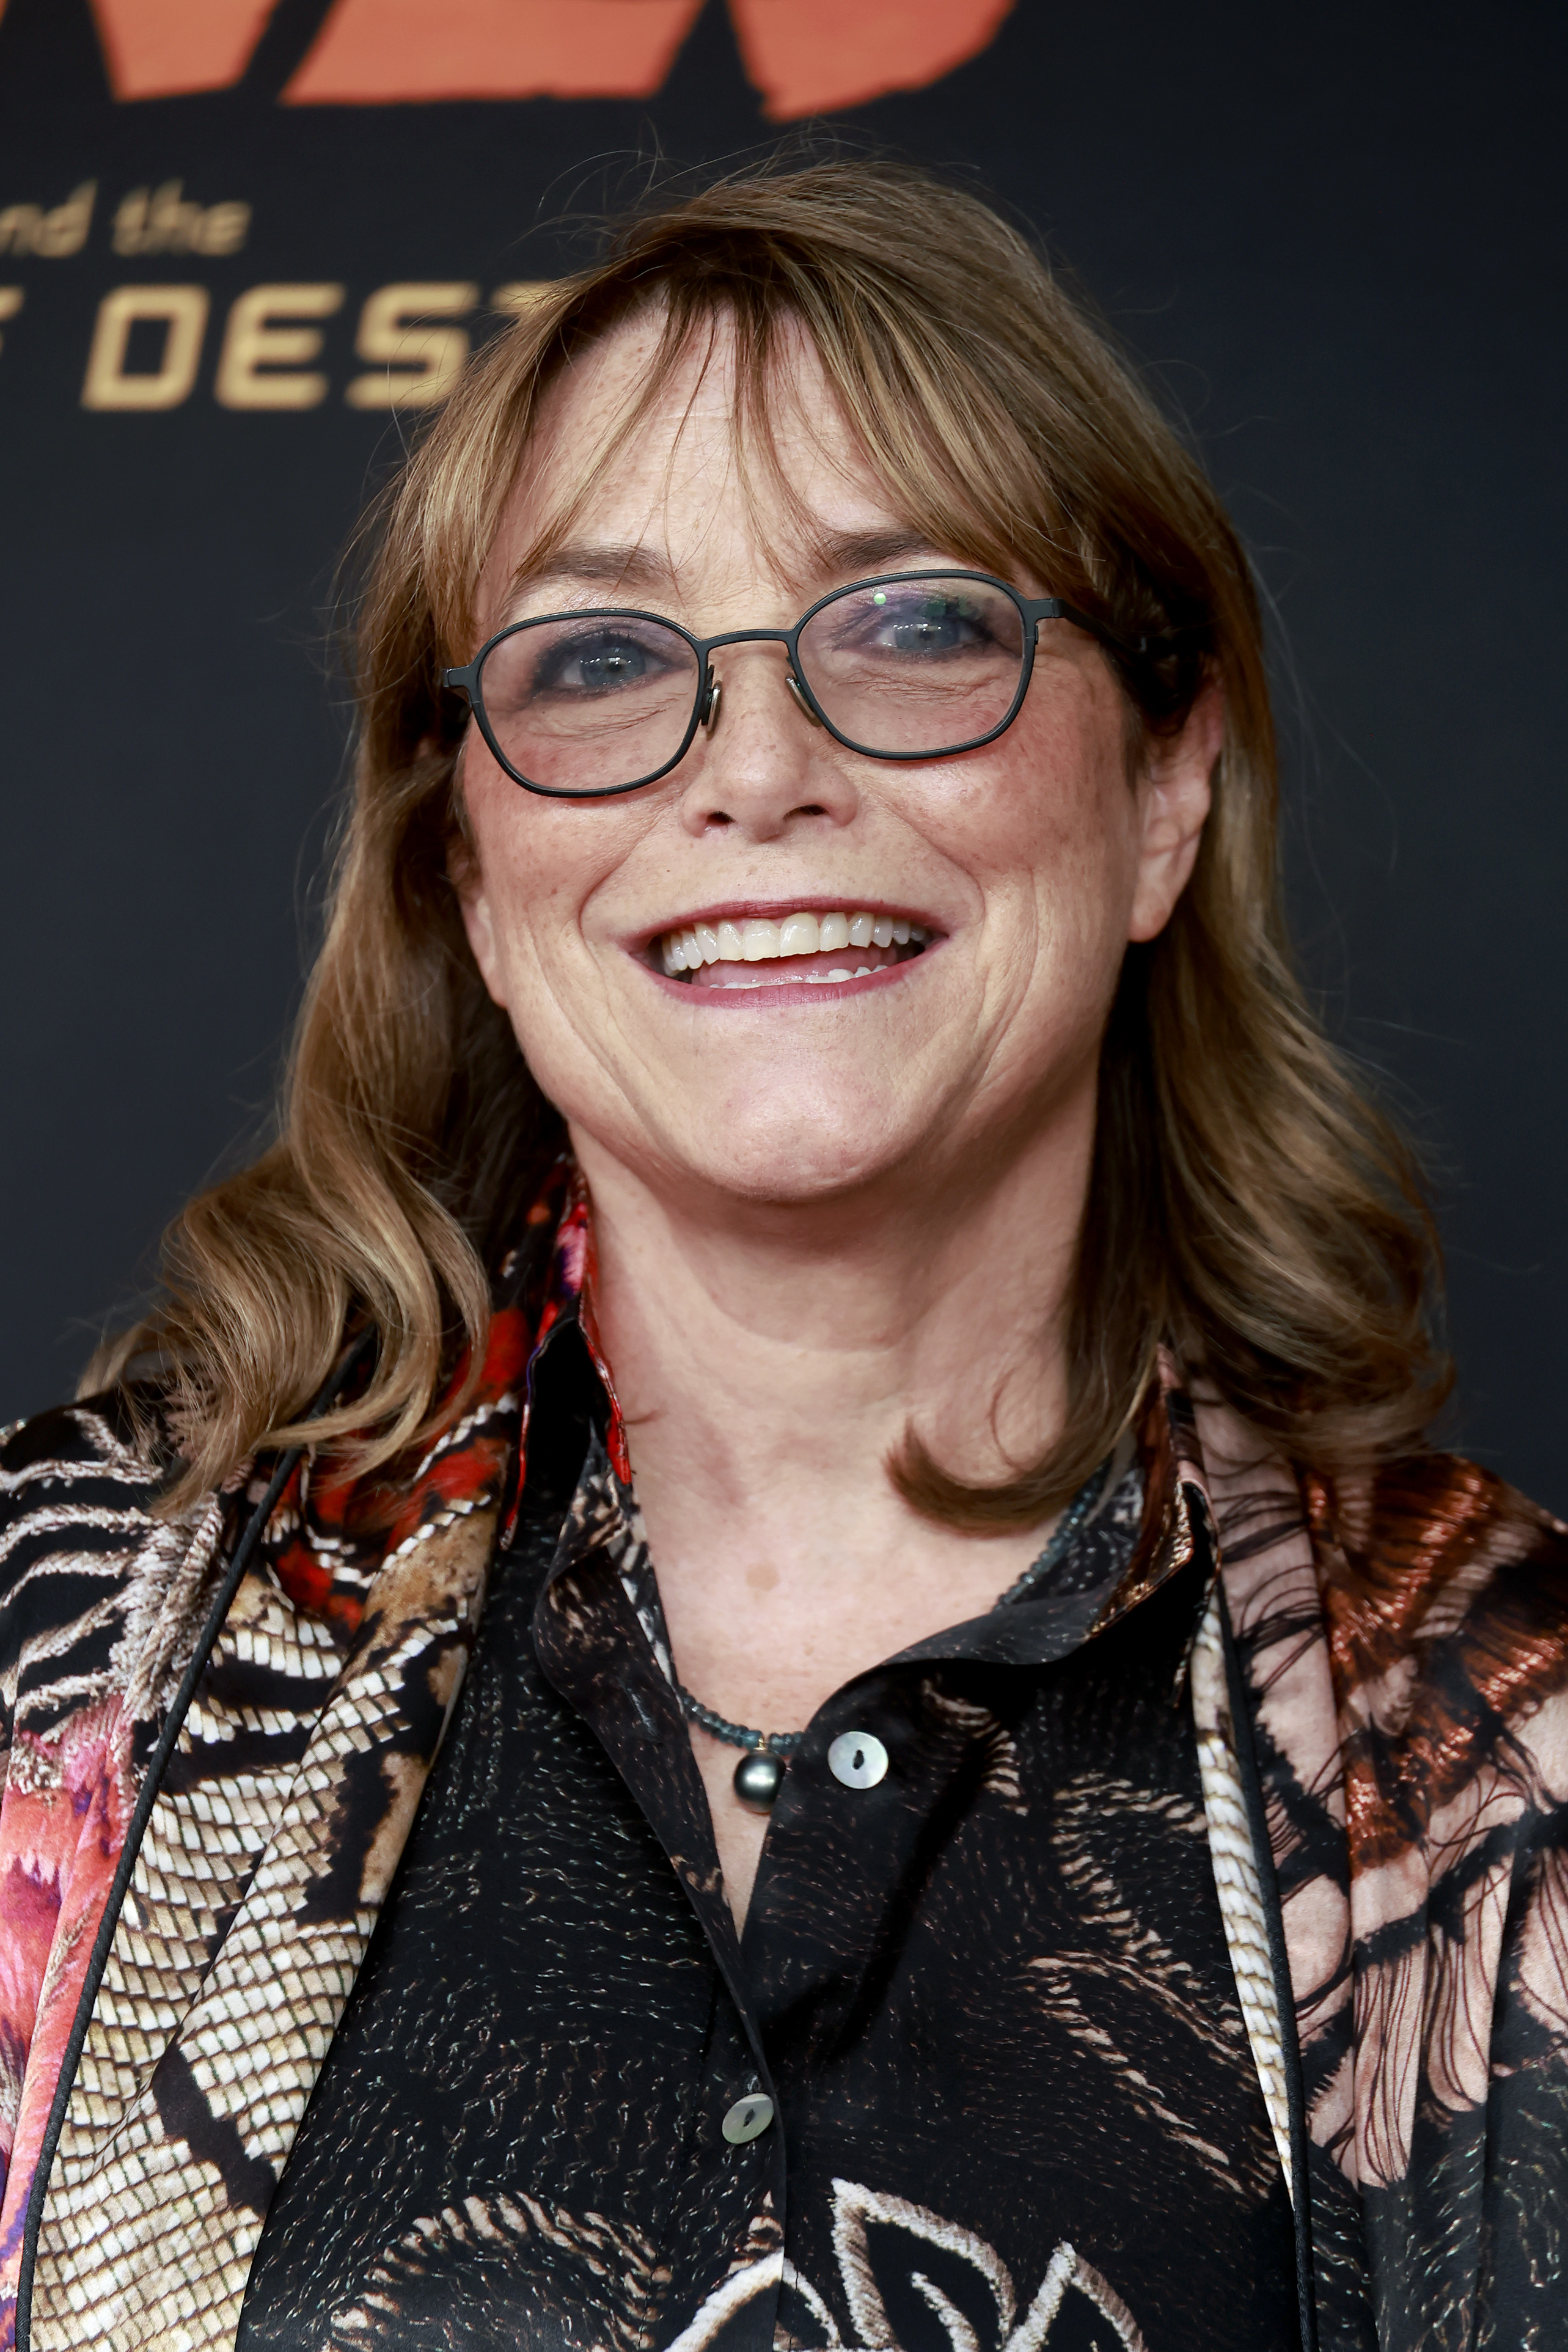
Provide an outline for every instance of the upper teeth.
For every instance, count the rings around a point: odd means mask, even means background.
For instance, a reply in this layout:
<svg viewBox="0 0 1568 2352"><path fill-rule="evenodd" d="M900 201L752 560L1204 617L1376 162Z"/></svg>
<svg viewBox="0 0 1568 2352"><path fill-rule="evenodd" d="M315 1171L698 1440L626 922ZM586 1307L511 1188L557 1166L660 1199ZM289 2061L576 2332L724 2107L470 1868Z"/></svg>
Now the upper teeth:
<svg viewBox="0 0 1568 2352"><path fill-rule="evenodd" d="M659 942L663 971L670 976L716 961L752 962L857 948L925 945L930 936L925 928L904 918L867 912L815 914L802 911L777 921L759 919L701 923L667 932Z"/></svg>

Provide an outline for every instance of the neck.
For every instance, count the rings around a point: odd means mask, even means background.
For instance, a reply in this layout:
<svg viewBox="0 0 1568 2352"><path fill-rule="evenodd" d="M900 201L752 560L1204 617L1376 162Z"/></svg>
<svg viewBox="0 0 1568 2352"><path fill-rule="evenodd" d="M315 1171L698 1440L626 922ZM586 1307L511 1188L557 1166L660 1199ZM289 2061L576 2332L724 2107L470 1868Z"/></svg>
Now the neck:
<svg viewBox="0 0 1568 2352"><path fill-rule="evenodd" d="M1093 1143L1093 1087L1037 1134L940 1181L902 1174L831 1199L801 1204L734 1201L700 1189L658 1185L582 1135L574 1138L593 1199L598 1271L595 1308L625 1413L640 1497L680 1492L686 1511L777 1526L775 1550L811 1545L811 1535L906 1512L883 1474L885 1459L912 1426L947 1469L971 1481L1005 1477L1043 1450L1061 1423L1066 1405L1064 1328Z"/></svg>
<svg viewBox="0 0 1568 2352"><path fill-rule="evenodd" d="M962 1181L892 1179L823 1203L754 1203L660 1184L580 1135L574 1138L595 1203L598 1323L626 1415L633 1470L679 1678L721 1717L770 1731L801 1728L834 1691L917 1642L986 1611L1038 1549L1044 1529L979 1541L916 1516L886 1476L885 1461L912 1423L947 1469L971 1481L1006 1475L1051 1441L1066 1405L1062 1331L1092 1151L1093 1082L1078 1103L1013 1150L959 1154ZM707 1790L723 1881L739 1920L763 1845L764 1816L747 1812L733 1790L736 1752L694 1723L690 1740Z"/></svg>

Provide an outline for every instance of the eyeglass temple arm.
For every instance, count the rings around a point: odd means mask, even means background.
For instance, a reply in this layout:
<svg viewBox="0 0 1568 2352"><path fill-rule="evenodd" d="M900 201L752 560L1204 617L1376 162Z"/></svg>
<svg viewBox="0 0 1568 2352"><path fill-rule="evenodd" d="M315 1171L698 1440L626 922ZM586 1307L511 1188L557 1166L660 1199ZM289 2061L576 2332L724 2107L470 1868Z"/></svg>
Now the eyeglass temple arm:
<svg viewBox="0 0 1568 2352"><path fill-rule="evenodd" d="M1060 598L1020 599L1028 620L1037 624L1041 620L1062 618L1093 635L1125 656L1146 660L1158 659L1177 650L1173 639L1167 636L1140 636L1134 639L1127 638Z"/></svg>

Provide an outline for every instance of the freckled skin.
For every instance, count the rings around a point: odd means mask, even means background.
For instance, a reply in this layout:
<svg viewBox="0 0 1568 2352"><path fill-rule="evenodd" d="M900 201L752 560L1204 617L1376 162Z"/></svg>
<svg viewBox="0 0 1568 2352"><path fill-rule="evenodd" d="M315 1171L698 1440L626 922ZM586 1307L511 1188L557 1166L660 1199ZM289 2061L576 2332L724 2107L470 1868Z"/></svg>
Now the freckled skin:
<svg viewBox="0 0 1568 2352"><path fill-rule="evenodd" d="M462 769L478 866L459 881L475 958L545 1090L564 1113L594 1198L601 1270L600 1322L627 1416L635 1474L682 1680L721 1714L759 1727L797 1727L853 1673L988 1604L1038 1550L1044 1529L980 1541L919 1519L891 1489L881 1465L911 1418L954 1471L994 1478L1045 1444L1063 1411L1061 1321L1093 1146L1097 1053L1126 944L1162 929L1196 856L1222 719L1216 692L1202 697L1184 734L1128 782L1122 698L1094 641L1066 624L1047 625L1023 713L997 742L958 757L894 765L849 753L798 714L776 646L721 650L721 720L662 782L607 803L548 802L514 785L471 730ZM666 610L699 633L787 625L829 587L776 514L759 531L733 466L727 352L703 380L677 379L574 523L574 541L643 550L667 569L662 593L576 588L575 602ZM698 909L761 900L770 907L884 905L914 914L939 936L895 978L837 1003L725 1005L654 977L647 943ZM566 463L609 429L649 358L655 330L632 324L605 339L553 393L481 580L479 625L487 635L516 611L512 577ZM807 349L777 394L777 434L789 475L825 530L895 531L905 522L854 450ZM742 1912L766 1823L732 1798L734 1753L694 1731L731 1902ZM953 562L935 547L890 569Z"/></svg>

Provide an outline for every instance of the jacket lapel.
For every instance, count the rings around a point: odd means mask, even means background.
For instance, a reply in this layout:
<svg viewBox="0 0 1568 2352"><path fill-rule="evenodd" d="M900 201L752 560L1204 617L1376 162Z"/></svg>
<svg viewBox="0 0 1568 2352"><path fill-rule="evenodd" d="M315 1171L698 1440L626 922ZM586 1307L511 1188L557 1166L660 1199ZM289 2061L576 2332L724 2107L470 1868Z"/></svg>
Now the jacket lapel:
<svg viewBox="0 0 1568 2352"><path fill-rule="evenodd" d="M261 1571L243 1581L144 1837L76 2078L46 2202L33 2284L31 2343L40 2352L73 2352L85 2340L168 2349L233 2345L247 2273L274 2187L370 1938L461 1679L480 1606L498 1516L495 1492L442 1511L395 1549L371 1584L362 1624L341 1661L331 1635ZM242 1664L275 1675L274 1707L236 1697Z"/></svg>

